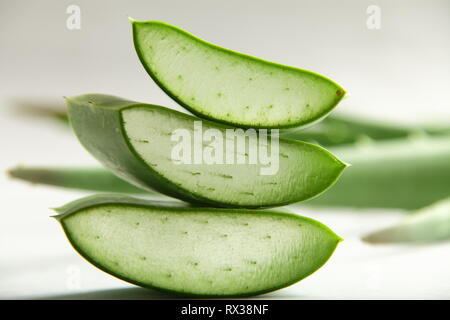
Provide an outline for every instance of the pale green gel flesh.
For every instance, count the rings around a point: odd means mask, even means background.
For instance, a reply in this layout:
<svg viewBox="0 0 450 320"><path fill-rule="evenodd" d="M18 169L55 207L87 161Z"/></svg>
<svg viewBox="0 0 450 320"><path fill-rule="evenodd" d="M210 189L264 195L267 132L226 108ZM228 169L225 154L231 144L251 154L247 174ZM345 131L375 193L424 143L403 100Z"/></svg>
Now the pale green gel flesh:
<svg viewBox="0 0 450 320"><path fill-rule="evenodd" d="M271 63L250 59L245 56L220 50L183 34L176 30L164 25L152 24L146 27L142 24L139 28L147 28L136 33L142 56L160 83L185 104L204 115L231 123L253 126L266 126L289 125L297 123L308 123L328 113L339 100L344 92L338 85L327 79L306 71L279 66Z"/></svg>
<svg viewBox="0 0 450 320"><path fill-rule="evenodd" d="M260 206L297 201L308 198L326 189L329 185L339 174L345 165L324 150L314 150L315 146L293 142L280 142L279 169L275 175L261 175L260 168L268 165L252 164L236 164L232 165L220 164L175 164L171 157L172 149L178 142L170 140L174 130L184 128L190 131L193 138L193 123L192 119L183 118L155 109L135 107L122 111L125 131L132 146L147 164L161 175L179 187L197 195L219 202L239 205ZM210 128L207 123L203 121L203 132ZM221 130L223 134L225 141L225 131ZM269 140L268 151L271 148ZM210 143L206 142L203 148Z"/></svg>
<svg viewBox="0 0 450 320"><path fill-rule="evenodd" d="M301 279L318 269L331 255L340 239L331 231L307 219L288 215L213 212L200 209L195 213L183 211L177 212L162 208L150 210L138 207L123 207L112 205L104 205L83 210L64 218L62 222L72 242L83 255L100 267L122 278L141 285L194 294L219 295L252 293L285 286Z"/></svg>

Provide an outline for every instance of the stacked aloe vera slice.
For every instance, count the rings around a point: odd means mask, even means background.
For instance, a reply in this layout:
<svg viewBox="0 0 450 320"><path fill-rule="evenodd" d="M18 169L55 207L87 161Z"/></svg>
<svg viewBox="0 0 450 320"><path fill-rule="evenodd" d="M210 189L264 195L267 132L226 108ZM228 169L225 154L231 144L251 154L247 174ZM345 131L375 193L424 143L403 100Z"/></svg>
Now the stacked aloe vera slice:
<svg viewBox="0 0 450 320"><path fill-rule="evenodd" d="M171 97L196 116L182 113L163 107L100 94L88 94L67 99L69 120L73 129L83 146L108 169L120 178L143 190L158 192L183 201L159 202L118 195L97 195L75 201L58 209L58 219L73 247L85 258L99 268L119 278L141 286L187 295L214 296L246 296L267 292L293 284L314 272L328 260L341 238L321 223L308 218L263 208L280 206L312 198L327 190L339 178L346 165L327 150L310 143L278 137L278 132L267 130L300 127L319 121L335 107L345 94L344 90L331 80L311 72L269 62L222 48L199 39L176 27L160 22L132 22L135 48L143 65L155 82ZM213 131L223 137L231 130L246 139L265 139L264 144L277 160L276 172L262 174L263 164L247 161L240 163L201 162L183 163L173 161L174 133L182 131L195 140L199 123L204 132ZM224 148L224 155L227 159L248 158L250 151ZM120 180L115 179L106 180L118 185ZM194 147L192 158L199 157Z"/></svg>

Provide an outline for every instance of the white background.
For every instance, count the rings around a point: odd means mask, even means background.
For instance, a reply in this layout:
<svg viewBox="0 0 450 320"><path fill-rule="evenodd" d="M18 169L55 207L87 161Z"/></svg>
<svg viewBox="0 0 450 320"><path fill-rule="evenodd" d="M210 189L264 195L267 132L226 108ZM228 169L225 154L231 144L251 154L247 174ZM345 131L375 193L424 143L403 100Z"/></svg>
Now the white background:
<svg viewBox="0 0 450 320"><path fill-rule="evenodd" d="M45 120L23 117L19 111L21 105L29 103L59 106L63 104L62 97L91 92L109 93L140 101L178 108L150 79L138 61L132 43L128 16L141 20L160 20L174 24L216 44L270 60L311 70L326 75L343 86L350 95L337 107L336 112L410 125L425 123L450 123L450 109L448 96L450 85L450 1L419 1L415 0L377 1L288 1L284 0L170 1L164 0L142 1L10 1L0 0L0 144L0 298L165 298L162 294L134 287L106 274L85 262L70 246L57 222L48 217L53 214L50 209L87 194L46 187L28 185L8 179L3 171L18 164L71 166L96 165L96 161L89 156L65 127ZM327 264L315 274L294 286L261 297L300 299L332 298L357 299L406 298L433 299L450 298L450 243L421 246L372 246L362 243L358 238L366 233L399 221L405 213L400 211L333 209L315 210L295 206L292 210L323 222L345 239ZM81 7L81 30L67 30L66 25L66 9L71 3ZM366 8L372 4L379 5L382 11L381 30L368 30Z"/></svg>

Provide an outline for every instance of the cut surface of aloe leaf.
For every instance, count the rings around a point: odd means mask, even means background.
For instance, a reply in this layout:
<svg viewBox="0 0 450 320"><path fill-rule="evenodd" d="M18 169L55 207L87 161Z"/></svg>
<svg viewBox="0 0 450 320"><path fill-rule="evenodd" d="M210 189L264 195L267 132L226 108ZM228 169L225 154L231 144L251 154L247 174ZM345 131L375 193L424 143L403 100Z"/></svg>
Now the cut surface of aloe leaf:
<svg viewBox="0 0 450 320"><path fill-rule="evenodd" d="M252 164L248 161L242 164L231 164L181 163L173 161L172 152L178 143L172 140L173 133L182 129L192 137L196 135L194 127L197 118L159 106L142 104L106 95L91 94L68 99L69 115L72 126L82 144L101 162L118 175L130 182L147 189L155 189L160 192L183 200L223 206L250 207L261 207L274 206L301 201L317 195L329 188L339 177L346 165L323 148L307 143L291 140L279 140L279 151L274 155L273 162L278 161L278 169L276 173L268 175L261 174L262 168L268 166L259 162ZM203 133L210 129L215 129L225 137L227 129L233 128L202 120ZM239 154L245 158L250 156L235 148L226 148L223 140L224 159L228 156L236 160ZM195 140L192 145L192 157L196 157L198 153L194 146ZM271 139L267 139L267 149L271 151Z"/></svg>
<svg viewBox="0 0 450 320"><path fill-rule="evenodd" d="M181 29L165 23L156 21L142 22L132 21L134 42L137 54L148 73L163 90L177 102L198 116L238 126L275 128L296 127L317 121L327 115L343 97L346 92L339 85L319 74L266 61L219 47L199 39Z"/></svg>
<svg viewBox="0 0 450 320"><path fill-rule="evenodd" d="M369 243L377 244L392 243L427 243L448 240L450 239L450 198L447 198L432 205L419 210L406 218L398 224L388 228L374 232L364 237L363 240Z"/></svg>
<svg viewBox="0 0 450 320"><path fill-rule="evenodd" d="M341 239L328 228L315 220L287 213L241 209L196 208L141 200L120 196L94 196L74 202L56 210L62 214L57 217L73 247L85 258L99 268L119 278L144 287L159 289L185 295L216 296L247 296L271 291L288 286L308 276L322 266L330 257Z"/></svg>

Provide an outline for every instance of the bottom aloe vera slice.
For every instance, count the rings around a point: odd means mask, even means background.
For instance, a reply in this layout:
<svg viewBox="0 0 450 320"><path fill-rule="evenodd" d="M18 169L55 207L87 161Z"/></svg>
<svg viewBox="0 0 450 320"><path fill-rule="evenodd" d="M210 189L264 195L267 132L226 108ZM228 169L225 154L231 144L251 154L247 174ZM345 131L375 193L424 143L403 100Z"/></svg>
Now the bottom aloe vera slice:
<svg viewBox="0 0 450 320"><path fill-rule="evenodd" d="M310 275L327 261L341 239L323 224L311 219L287 213L241 209L196 208L168 202L162 203L121 196L100 195L78 200L58 209L60 215L56 216L74 248L85 258L99 268L119 278L140 286L158 289L186 295L217 296L246 296L272 291L292 284Z"/></svg>

